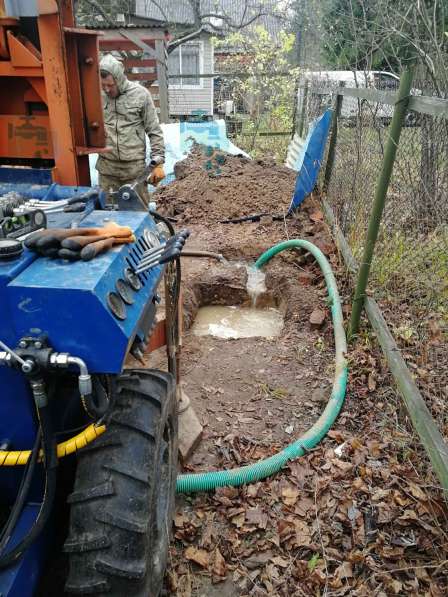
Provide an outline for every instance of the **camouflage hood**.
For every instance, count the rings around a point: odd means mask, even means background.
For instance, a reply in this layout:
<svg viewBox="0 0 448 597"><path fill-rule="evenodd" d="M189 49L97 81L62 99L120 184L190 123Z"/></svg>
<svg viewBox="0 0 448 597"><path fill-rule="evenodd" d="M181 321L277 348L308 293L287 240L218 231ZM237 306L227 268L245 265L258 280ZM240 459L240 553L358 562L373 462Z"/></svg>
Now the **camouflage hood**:
<svg viewBox="0 0 448 597"><path fill-rule="evenodd" d="M121 94L126 91L130 83L125 74L123 64L111 54L107 54L101 59L100 64L100 70L103 70L111 74L115 81L118 87L119 93Z"/></svg>
<svg viewBox="0 0 448 597"><path fill-rule="evenodd" d="M113 77L118 87L119 95L115 98L109 98L104 92L102 95L105 127L107 136L107 144L110 149L108 153L101 155L97 163L97 168L101 173L106 174L113 168L105 162L145 162L146 154L146 136L148 136L151 144L151 158L164 158L164 147L163 134L159 124L157 113L150 92L137 82L128 80L125 74L123 64L112 55L107 53L100 61L100 69L105 71Z"/></svg>

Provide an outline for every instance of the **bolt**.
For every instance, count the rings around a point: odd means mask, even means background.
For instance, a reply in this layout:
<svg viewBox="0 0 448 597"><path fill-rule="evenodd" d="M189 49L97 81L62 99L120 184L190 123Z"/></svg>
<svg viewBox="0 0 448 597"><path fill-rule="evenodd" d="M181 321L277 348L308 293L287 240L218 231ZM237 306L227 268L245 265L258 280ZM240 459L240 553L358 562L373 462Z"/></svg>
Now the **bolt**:
<svg viewBox="0 0 448 597"><path fill-rule="evenodd" d="M130 194L129 192L125 192L122 194L122 198L125 202L126 201L130 200Z"/></svg>
<svg viewBox="0 0 448 597"><path fill-rule="evenodd" d="M31 373L34 367L34 365L32 361L28 360L22 364L22 369L23 373L27 374Z"/></svg>
<svg viewBox="0 0 448 597"><path fill-rule="evenodd" d="M99 128L99 123L95 121L90 123L90 128L95 130Z"/></svg>
<svg viewBox="0 0 448 597"><path fill-rule="evenodd" d="M89 65L93 64L93 58L91 57L87 57L84 59L84 63L87 65Z"/></svg>

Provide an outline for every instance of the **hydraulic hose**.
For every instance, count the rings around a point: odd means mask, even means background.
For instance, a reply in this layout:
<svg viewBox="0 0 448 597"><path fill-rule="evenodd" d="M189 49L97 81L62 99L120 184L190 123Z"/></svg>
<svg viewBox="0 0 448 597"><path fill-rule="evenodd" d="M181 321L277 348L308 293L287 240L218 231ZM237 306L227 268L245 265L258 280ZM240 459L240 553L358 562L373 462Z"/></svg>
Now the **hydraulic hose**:
<svg viewBox="0 0 448 597"><path fill-rule="evenodd" d="M282 251L294 248L301 248L311 253L318 263L325 278L328 291L334 329L335 345L335 375L331 394L328 402L322 414L313 426L302 436L277 454L253 464L233 469L204 473L182 475L178 477L176 488L178 493L190 493L202 491L209 491L221 486L237 486L261 480L277 472L291 460L301 456L316 446L328 432L336 419L342 407L345 396L348 371L345 355L347 348L341 305L335 278L330 265L321 251L313 244L304 240L295 239L277 244L261 255L255 264L255 268L262 268L269 260Z"/></svg>
<svg viewBox="0 0 448 597"><path fill-rule="evenodd" d="M104 425L97 426L92 424L78 434L71 438L58 444L56 450L58 459L70 455L90 443L100 435L105 432L106 428ZM22 450L20 451L0 451L0 466L17 466L26 464L31 455L31 450Z"/></svg>
<svg viewBox="0 0 448 597"><path fill-rule="evenodd" d="M17 498L12 508L7 522L2 530L0 542L0 553L2 553L10 538L11 534L14 530L26 502L37 464L41 442L41 431L40 427L36 435L35 443L31 454L31 458L27 461L17 496Z"/></svg>
<svg viewBox="0 0 448 597"><path fill-rule="evenodd" d="M37 409L40 427L42 433L43 459L45 475L45 486L42 504L36 519L24 538L8 552L5 552L7 544L0 554L0 570L8 567L17 561L40 534L44 528L51 514L56 493L57 479L57 461L53 439L51 417L49 413L49 407L47 403L45 406L41 406Z"/></svg>

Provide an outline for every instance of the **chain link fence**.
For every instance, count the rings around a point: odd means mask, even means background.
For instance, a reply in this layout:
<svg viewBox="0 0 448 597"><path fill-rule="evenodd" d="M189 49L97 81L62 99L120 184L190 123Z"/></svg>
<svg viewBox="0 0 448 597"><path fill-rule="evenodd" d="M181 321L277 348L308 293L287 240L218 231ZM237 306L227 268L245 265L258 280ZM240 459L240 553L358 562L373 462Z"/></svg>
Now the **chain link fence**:
<svg viewBox="0 0 448 597"><path fill-rule="evenodd" d="M448 318L448 100L439 100L436 116L417 110L409 110L402 131L369 280L369 294L379 302L390 328L417 383L444 435L448 436ZM393 104L342 95L338 124L336 148L331 178L327 191L327 199L358 263L362 257L369 219L393 110ZM305 136L308 124L328 107L334 107L337 94L336 86L314 86L299 89L299 106L304 118L303 128ZM300 100L306 99L306 107Z"/></svg>

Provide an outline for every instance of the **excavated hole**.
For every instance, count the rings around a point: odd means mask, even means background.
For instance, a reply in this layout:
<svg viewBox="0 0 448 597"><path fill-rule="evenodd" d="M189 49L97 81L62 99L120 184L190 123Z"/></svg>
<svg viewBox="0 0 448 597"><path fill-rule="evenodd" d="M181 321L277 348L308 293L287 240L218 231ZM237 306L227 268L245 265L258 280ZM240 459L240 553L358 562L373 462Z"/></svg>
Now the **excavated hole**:
<svg viewBox="0 0 448 597"><path fill-rule="evenodd" d="M228 263L230 264L216 266L205 271L191 284L184 295L184 327L191 330L195 335L202 336L210 335L230 339L250 337L271 337L280 335L286 310L286 304L273 280L268 277L253 280L254 276L249 271L249 266L241 262Z"/></svg>

